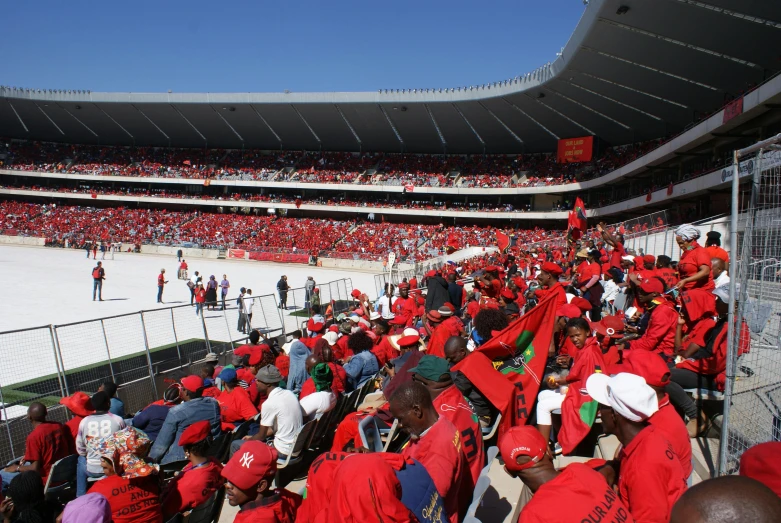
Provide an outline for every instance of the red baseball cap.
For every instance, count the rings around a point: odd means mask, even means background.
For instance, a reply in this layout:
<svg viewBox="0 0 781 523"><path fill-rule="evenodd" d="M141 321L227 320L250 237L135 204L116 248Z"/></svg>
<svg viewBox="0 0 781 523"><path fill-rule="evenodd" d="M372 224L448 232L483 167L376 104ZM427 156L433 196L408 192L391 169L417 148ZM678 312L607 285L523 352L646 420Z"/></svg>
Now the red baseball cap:
<svg viewBox="0 0 781 523"><path fill-rule="evenodd" d="M361 296L361 292L357 289L353 289L351 292L351 296L354 298L358 298Z"/></svg>
<svg viewBox="0 0 781 523"><path fill-rule="evenodd" d="M241 445L222 470L221 475L228 481L242 490L247 490L256 485L263 479L276 474L277 464L277 451L272 447L260 441L250 440Z"/></svg>
<svg viewBox="0 0 781 523"><path fill-rule="evenodd" d="M195 392L204 387L203 379L199 376L193 375L189 375L181 380L182 385L187 391Z"/></svg>
<svg viewBox="0 0 781 523"><path fill-rule="evenodd" d="M641 283L640 287L643 292L647 294L653 293L657 293L662 294L664 291L663 283L657 278L653 277L645 280Z"/></svg>
<svg viewBox="0 0 781 523"><path fill-rule="evenodd" d="M613 315L604 316L601 321L607 329L613 329L614 333L623 333L625 329L625 325L623 320L621 316Z"/></svg>
<svg viewBox="0 0 781 523"><path fill-rule="evenodd" d="M505 434L499 442L499 449L507 470L518 472L529 468L533 466L542 459L547 450L547 444L544 438L536 428L528 425L511 427ZM532 459L522 465L517 464L516 458L520 456L530 456Z"/></svg>
<svg viewBox="0 0 781 523"><path fill-rule="evenodd" d="M435 270L431 270L426 273L426 277L433 277L437 275L437 271Z"/></svg>
<svg viewBox="0 0 781 523"><path fill-rule="evenodd" d="M660 355L650 351L640 350L631 350L629 351L624 351L624 358L630 369L630 373L640 376L645 379L646 383L651 386L663 388L669 383L670 377L670 370Z"/></svg>
<svg viewBox="0 0 781 523"><path fill-rule="evenodd" d="M547 272L553 276L557 277L563 274L562 268L558 265L552 262L544 262L541 266L541 270Z"/></svg>
<svg viewBox="0 0 781 523"><path fill-rule="evenodd" d="M332 325L328 328L328 332L333 332L338 333L339 331L339 327L336 325Z"/></svg>
<svg viewBox="0 0 781 523"><path fill-rule="evenodd" d="M778 464L781 459L781 442L766 442L754 446L745 451L741 456L740 463L739 475L754 479L762 483L778 495L781 496L781 474L778 473Z"/></svg>
<svg viewBox="0 0 781 523"><path fill-rule="evenodd" d="M194 423L187 427L182 433L179 440L179 446L183 446L189 444L194 444L207 438L211 431L211 427L209 421L203 420Z"/></svg>

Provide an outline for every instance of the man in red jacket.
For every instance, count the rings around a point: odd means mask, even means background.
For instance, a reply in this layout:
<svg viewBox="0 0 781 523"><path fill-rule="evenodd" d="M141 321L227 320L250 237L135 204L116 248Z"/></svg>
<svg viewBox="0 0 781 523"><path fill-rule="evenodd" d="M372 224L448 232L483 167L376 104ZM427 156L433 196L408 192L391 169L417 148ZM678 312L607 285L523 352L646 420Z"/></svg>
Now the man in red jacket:
<svg viewBox="0 0 781 523"><path fill-rule="evenodd" d="M400 283L398 287L399 297L393 301L392 310L395 317L388 322L399 330L412 325L416 310L415 299L409 296L409 284L405 283Z"/></svg>

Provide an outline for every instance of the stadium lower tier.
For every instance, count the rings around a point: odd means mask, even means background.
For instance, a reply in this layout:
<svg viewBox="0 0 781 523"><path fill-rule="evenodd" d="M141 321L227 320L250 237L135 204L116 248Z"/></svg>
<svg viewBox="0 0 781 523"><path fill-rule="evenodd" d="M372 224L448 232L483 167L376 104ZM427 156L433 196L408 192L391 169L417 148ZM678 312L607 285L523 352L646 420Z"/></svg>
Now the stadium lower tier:
<svg viewBox="0 0 781 523"><path fill-rule="evenodd" d="M547 241L564 236L564 231L547 231L540 229L498 229L494 227L433 225L313 218L294 218L271 215L226 214L158 209L131 209L123 207L106 208L44 204L5 200L0 203L0 234L16 236L44 237L48 245L78 248L93 242L120 242L129 244L186 245L208 248L231 248L284 253L296 252L319 256L344 257L348 255L356 259L378 260L393 252L401 259L419 261L446 251L472 246L492 246L497 244L497 231L515 239L517 245Z"/></svg>

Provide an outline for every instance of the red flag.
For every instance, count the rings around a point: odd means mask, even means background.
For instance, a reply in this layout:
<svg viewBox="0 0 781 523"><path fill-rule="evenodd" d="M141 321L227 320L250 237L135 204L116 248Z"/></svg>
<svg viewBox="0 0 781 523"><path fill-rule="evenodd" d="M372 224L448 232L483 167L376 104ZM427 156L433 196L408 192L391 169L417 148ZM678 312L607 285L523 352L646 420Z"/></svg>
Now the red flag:
<svg viewBox="0 0 781 523"><path fill-rule="evenodd" d="M668 187L667 190L667 195L670 196L673 194L674 186L675 185L671 182Z"/></svg>
<svg viewBox="0 0 781 523"><path fill-rule="evenodd" d="M646 201L649 202L652 200L652 191L649 190L646 197Z"/></svg>
<svg viewBox="0 0 781 523"><path fill-rule="evenodd" d="M576 211L570 211L568 215L568 230L570 234L574 240L578 240L582 236L582 232L579 227L579 221L575 212Z"/></svg>
<svg viewBox="0 0 781 523"><path fill-rule="evenodd" d="M589 338L585 347L576 354L574 363L568 376L569 386L561 408L562 422L562 427L558 436L558 440L561 445L563 454L570 454L589 433L596 417L598 402L594 400L586 393L585 384L588 377L595 373L601 373L605 365L600 347L595 338Z"/></svg>
<svg viewBox="0 0 781 523"><path fill-rule="evenodd" d="M96 199L98 195L97 194L97 193L93 191L92 193L91 191L91 198Z"/></svg>
<svg viewBox="0 0 781 523"><path fill-rule="evenodd" d="M454 250L458 250L460 247L460 241L459 237L456 233L452 233L448 235L447 242L447 247L451 248Z"/></svg>
<svg viewBox="0 0 781 523"><path fill-rule="evenodd" d="M302 200L299 198L298 197L295 201L295 204L296 208L300 208L300 207L302 204Z"/></svg>
<svg viewBox="0 0 781 523"><path fill-rule="evenodd" d="M556 298L552 293L530 311L511 324L455 366L453 370L461 371L502 414L502 420L499 429L499 439L511 427L525 424L529 417L531 408L535 401L544 371L554 326Z"/></svg>
<svg viewBox="0 0 781 523"><path fill-rule="evenodd" d="M191 166L189 165L191 165L191 161L188 159L189 160L184 160L183 163L185 165Z"/></svg>
<svg viewBox="0 0 781 523"><path fill-rule="evenodd" d="M508 235L496 229L495 236L496 234L498 248L500 249L500 252L504 252L510 244L510 239Z"/></svg>

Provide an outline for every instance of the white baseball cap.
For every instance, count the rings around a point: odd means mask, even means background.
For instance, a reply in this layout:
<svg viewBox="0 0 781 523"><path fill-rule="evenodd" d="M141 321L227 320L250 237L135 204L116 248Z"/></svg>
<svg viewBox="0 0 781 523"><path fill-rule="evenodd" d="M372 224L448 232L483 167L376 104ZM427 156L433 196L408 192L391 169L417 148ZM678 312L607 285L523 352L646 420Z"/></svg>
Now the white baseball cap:
<svg viewBox="0 0 781 523"><path fill-rule="evenodd" d="M338 335L336 332L332 332L328 331L323 337L328 343L330 346L334 346L337 343L338 339Z"/></svg>
<svg viewBox="0 0 781 523"><path fill-rule="evenodd" d="M612 377L598 373L592 375L587 379L586 390L591 397L600 403L611 407L617 413L628 420L636 422L646 420L658 411L658 401L656 393L646 382L642 377L628 373L620 373Z"/></svg>
<svg viewBox="0 0 781 523"><path fill-rule="evenodd" d="M381 318L381 314L375 311L372 311L369 318L372 321L377 320Z"/></svg>

